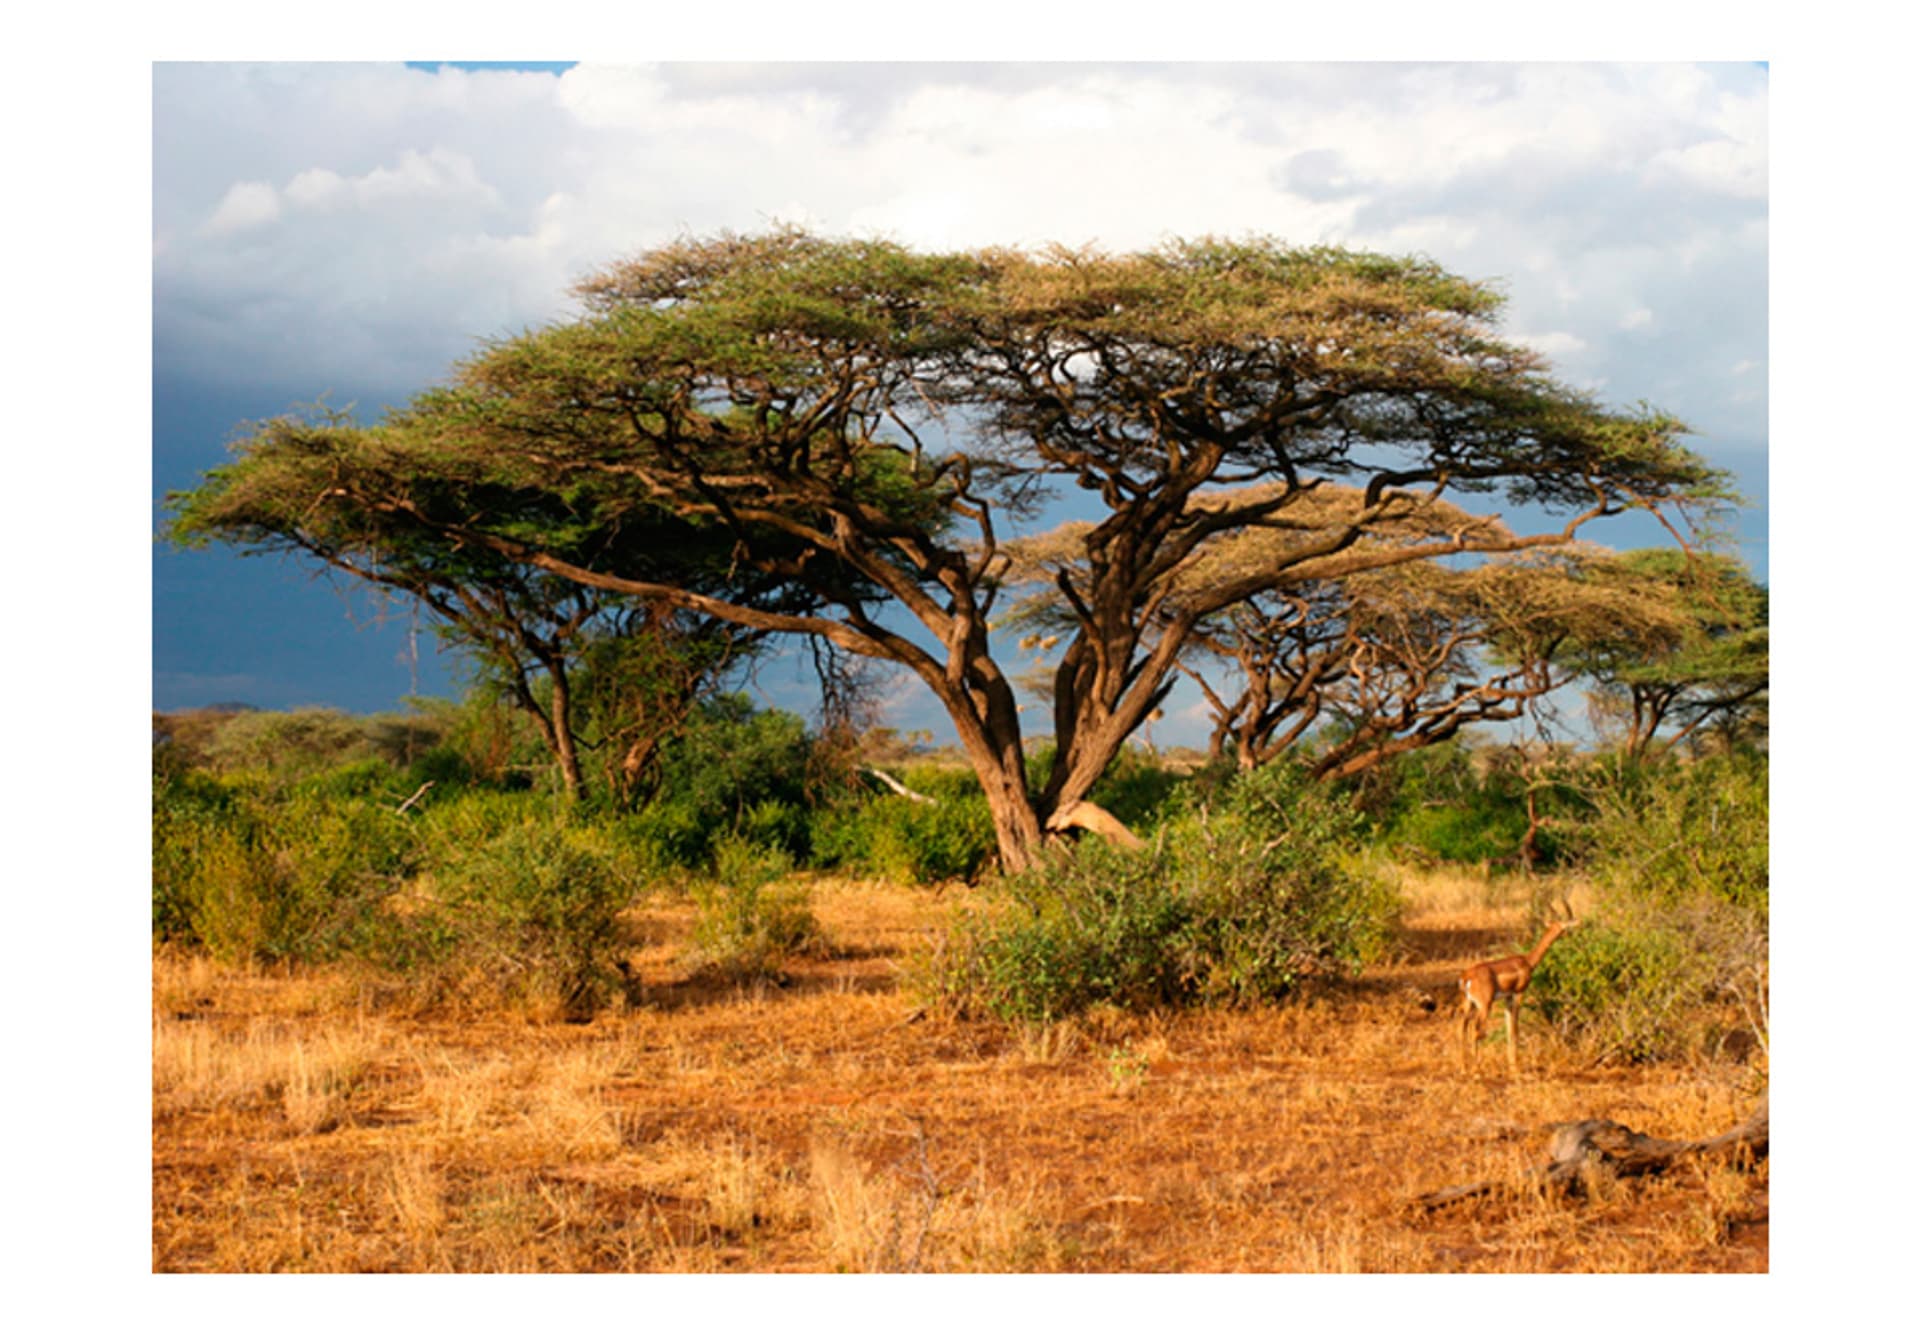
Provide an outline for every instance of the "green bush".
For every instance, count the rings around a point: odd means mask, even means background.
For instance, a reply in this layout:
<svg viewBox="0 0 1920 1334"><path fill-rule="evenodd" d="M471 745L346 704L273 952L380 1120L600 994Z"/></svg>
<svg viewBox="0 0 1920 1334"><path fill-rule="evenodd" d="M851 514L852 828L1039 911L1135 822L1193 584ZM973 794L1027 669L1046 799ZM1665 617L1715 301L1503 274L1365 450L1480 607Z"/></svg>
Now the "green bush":
<svg viewBox="0 0 1920 1334"><path fill-rule="evenodd" d="M374 745L354 717L330 708L309 708L278 712L243 712L223 718L205 750L214 768L228 772L264 772L284 777L307 776L354 761L379 758Z"/></svg>
<svg viewBox="0 0 1920 1334"><path fill-rule="evenodd" d="M292 787L296 794L332 800L384 797L400 785L395 769L383 759L369 758L350 761L312 774L297 781ZM402 799L396 797L391 805Z"/></svg>
<svg viewBox="0 0 1920 1334"><path fill-rule="evenodd" d="M1570 1040L1593 1050L1598 1058L1640 1061L1710 1053L1740 1029L1764 1042L1769 930L1767 760L1763 754L1723 755L1686 764L1670 762L1596 772L1591 788L1593 815L1576 833L1586 869L1605 889L1584 927L1555 946L1529 990L1545 1016Z"/></svg>
<svg viewBox="0 0 1920 1334"><path fill-rule="evenodd" d="M406 769L403 784L409 796L423 784L431 782L441 790L475 783L475 775L468 761L454 745L438 744L423 750Z"/></svg>
<svg viewBox="0 0 1920 1334"><path fill-rule="evenodd" d="M232 817L237 795L229 784L191 769L157 773L153 789L151 819L151 849L152 931L154 939L197 942L193 926L195 884L199 865L216 834Z"/></svg>
<svg viewBox="0 0 1920 1334"><path fill-rule="evenodd" d="M1209 804L1189 799L1145 850L1131 853L1093 839L1049 852L1035 869L1001 882L1003 901L996 910L960 919L930 980L935 993L961 1007L1025 1022L1049 1022L1101 1002L1136 1008L1183 1004L1241 1004L1283 996L1306 974L1356 968L1389 939L1399 904L1390 886L1360 869L1349 853L1358 839L1357 819L1346 805L1288 766L1273 765L1238 778Z"/></svg>
<svg viewBox="0 0 1920 1334"><path fill-rule="evenodd" d="M755 711L744 695L726 695L707 700L694 709L684 730L662 745L659 793L653 801L624 819L625 836L644 862L656 868L700 868L711 862L716 839L731 833L781 848L799 859L808 856L811 825L806 777L811 744L801 718L777 711Z"/></svg>
<svg viewBox="0 0 1920 1334"><path fill-rule="evenodd" d="M423 984L447 997L523 1005L536 1010L580 1014L602 1006L622 986L617 964L624 943L618 915L636 898L637 885L620 872L607 834L553 819L524 818L470 841L449 838L442 829L426 902L388 921L371 959L390 970L420 972ZM495 813L485 804L471 803L453 824L485 831Z"/></svg>
<svg viewBox="0 0 1920 1334"><path fill-rule="evenodd" d="M483 787L440 794L436 791L417 804L409 814L416 819L435 865L460 854L462 849L492 841L513 828L526 823L564 823L573 816L565 800L544 794L508 791Z"/></svg>
<svg viewBox="0 0 1920 1334"><path fill-rule="evenodd" d="M822 808L814 817L811 844L816 865L841 867L901 883L924 884L975 877L995 851L997 844L989 809L971 774L960 783L933 770L931 775L912 773L911 789L936 798L931 804L892 794Z"/></svg>
<svg viewBox="0 0 1920 1334"><path fill-rule="evenodd" d="M416 855L410 830L387 809L362 801L310 792L279 793L269 788L202 784L192 788L173 786L156 794L154 821L154 929L157 934L199 943L217 958L231 961L326 960L350 949L381 901L394 892L411 869Z"/></svg>
<svg viewBox="0 0 1920 1334"><path fill-rule="evenodd" d="M1730 1033L1744 1028L1765 1040L1764 998L1767 970L1767 939L1749 914L1722 903L1698 898L1689 904L1654 904L1628 895L1605 899L1580 927L1556 943L1529 985L1528 1000L1562 1037L1600 1061L1640 1062L1713 1053Z"/></svg>
<svg viewBox="0 0 1920 1334"><path fill-rule="evenodd" d="M1529 826L1527 800L1530 781L1509 751L1473 751L1455 740L1401 754L1345 785L1375 834L1375 841L1395 855L1465 864L1497 862L1518 858ZM1568 849L1560 831L1587 817L1587 805L1568 781L1533 782L1535 809L1548 822L1536 831L1537 865L1551 866L1564 862Z"/></svg>
<svg viewBox="0 0 1920 1334"><path fill-rule="evenodd" d="M1088 798L1135 832L1145 834L1175 808L1174 797L1190 782L1187 776L1165 767L1152 755L1137 747L1123 749L1092 789Z"/></svg>
<svg viewBox="0 0 1920 1334"><path fill-rule="evenodd" d="M782 849L761 846L731 834L715 841L713 879L695 884L692 893L696 908L693 943L703 965L738 979L777 976L785 960L799 952L820 947L824 941L804 886L779 884L793 869L791 857Z"/></svg>
<svg viewBox="0 0 1920 1334"><path fill-rule="evenodd" d="M1690 762L1634 766L1600 776L1593 795L1595 814L1580 831L1581 851L1589 871L1612 885L1671 904L1702 895L1765 917L1769 909L1769 847L1768 760L1763 753L1739 752Z"/></svg>

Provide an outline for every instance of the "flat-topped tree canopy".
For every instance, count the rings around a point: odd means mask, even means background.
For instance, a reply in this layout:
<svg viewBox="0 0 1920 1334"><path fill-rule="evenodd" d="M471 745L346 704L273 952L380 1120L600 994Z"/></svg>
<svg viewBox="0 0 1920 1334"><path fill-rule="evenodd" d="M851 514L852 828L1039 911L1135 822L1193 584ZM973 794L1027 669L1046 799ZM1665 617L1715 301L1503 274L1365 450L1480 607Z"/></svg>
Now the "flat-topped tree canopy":
<svg viewBox="0 0 1920 1334"><path fill-rule="evenodd" d="M1683 633L1688 618L1673 591L1656 581L1622 578L1621 557L1608 549L1580 541L1477 558L1463 565L1414 558L1422 548L1444 550L1463 534L1486 546L1513 539L1498 518L1476 515L1431 494L1399 494L1361 538L1331 555L1309 555L1367 504L1360 488L1322 482L1266 522L1215 534L1156 582L1143 606L1143 620L1152 629L1179 623L1196 600L1212 604L1214 589L1252 573L1289 569L1291 578L1193 620L1178 670L1199 686L1213 714L1212 753L1249 769L1312 744L1311 768L1318 777L1348 777L1405 751L1449 739L1469 724L1514 720L1536 701L1569 682L1597 646L1622 654L1659 652ZM1087 522L1072 522L1015 544L1011 580L1030 590L1000 624L1027 633L1021 645L1049 649L1073 636L1077 615L1054 587L1079 585ZM1196 495L1200 506L1242 505L1273 492L1280 483ZM1049 699L1072 689L1061 663L1042 686ZM1314 737L1314 728L1337 722L1334 732Z"/></svg>
<svg viewBox="0 0 1920 1334"><path fill-rule="evenodd" d="M435 449L433 438L409 430L405 415L369 427L340 412L322 408L245 427L234 446L235 460L209 472L197 489L168 496L168 538L185 547L221 540L251 553L289 553L311 558L358 580L417 599L444 638L475 654L479 665L539 726L570 795L582 792L572 677L590 654L606 661L610 639L646 645L656 673L697 682L757 652L763 635L742 625L584 585L454 533L471 515L484 514L490 531L523 541L535 539L572 560L615 564L633 574L693 588L719 589L753 607L797 605L798 590L781 581L729 569L730 536L654 503L597 514L568 489L523 487L457 450ZM676 716L623 722L670 729ZM655 691L668 716L678 704Z"/></svg>
<svg viewBox="0 0 1920 1334"><path fill-rule="evenodd" d="M1586 520L1633 507L1709 503L1725 496L1722 478L1677 443L1681 425L1651 410L1615 415L1549 378L1535 353L1496 336L1497 294L1428 262L1254 240L1176 241L1142 253L989 249L928 255L888 241L832 239L792 230L680 240L610 266L580 284L584 316L487 346L390 423L422 465L565 501L562 543L482 509L433 522L445 536L607 591L661 599L750 626L822 635L842 648L906 665L939 697L986 788L1006 865L1024 866L1049 832L1089 823L1085 793L1166 690L1197 619L1297 576L1285 565L1224 581L1165 624L1143 615L1155 584L1213 534L1276 523L1326 478L1357 486L1363 502L1301 559L1335 557L1404 505L1407 491L1486 492L1573 512L1562 532L1528 537L1474 528L1408 551L1407 561L1447 551L1508 550L1566 540ZM1065 483L1095 496L1105 512L1080 536L1082 578L1059 591L1075 617L1067 695L1055 697L1056 765L1039 791L1028 790L1014 687L988 637L1014 527ZM656 577L577 540L573 525L615 525L641 507L656 506L727 536L731 570L786 584L812 602L806 610L756 607L733 592ZM873 614L876 597L909 613L926 633L908 636ZM1255 482L1276 484L1233 504L1203 503L1202 491Z"/></svg>
<svg viewBox="0 0 1920 1334"><path fill-rule="evenodd" d="M1659 744L1668 748L1709 726L1736 736L1765 728L1769 683L1769 593L1739 561L1723 555L1652 548L1621 553L1609 571L1612 583L1669 599L1680 609L1680 624L1670 633L1648 642L1623 641L1602 635L1580 637L1572 647L1582 669L1596 684L1596 704L1617 714L1624 730L1623 745L1629 755L1645 756ZM1663 726L1676 729L1661 742L1657 741Z"/></svg>

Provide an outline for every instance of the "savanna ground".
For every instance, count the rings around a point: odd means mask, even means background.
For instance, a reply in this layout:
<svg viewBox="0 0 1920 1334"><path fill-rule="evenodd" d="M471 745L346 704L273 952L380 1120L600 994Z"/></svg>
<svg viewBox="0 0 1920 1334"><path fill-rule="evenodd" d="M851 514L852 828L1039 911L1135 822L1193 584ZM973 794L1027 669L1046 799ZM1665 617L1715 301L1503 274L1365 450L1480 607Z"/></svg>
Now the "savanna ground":
<svg viewBox="0 0 1920 1334"><path fill-rule="evenodd" d="M1401 945L1392 960L1268 1008L1140 1016L1104 1011L1038 1031L920 1011L906 976L969 892L817 878L812 902L834 949L790 964L785 986L725 983L683 966L693 910L665 899L633 914L636 1002L580 1025L506 1014L418 1015L385 1004L350 971L232 969L172 951L155 952L153 999L153 1266L156 1271L598 1271L1765 1272L1768 1268L1768 1172L1700 1162L1653 1180L1595 1181L1585 1199L1560 1198L1521 1188L1431 1214L1409 1207L1419 1193L1471 1181L1514 1178L1545 1160L1551 1123L1600 1116L1667 1139L1704 1138L1741 1122L1764 1089L1764 1072L1740 1061L1597 1068L1522 1010L1519 1076L1508 1075L1499 1024L1470 1071L1460 1069L1450 987L1461 966L1513 944L1538 882L1409 872ZM1579 912L1583 886L1555 887Z"/></svg>

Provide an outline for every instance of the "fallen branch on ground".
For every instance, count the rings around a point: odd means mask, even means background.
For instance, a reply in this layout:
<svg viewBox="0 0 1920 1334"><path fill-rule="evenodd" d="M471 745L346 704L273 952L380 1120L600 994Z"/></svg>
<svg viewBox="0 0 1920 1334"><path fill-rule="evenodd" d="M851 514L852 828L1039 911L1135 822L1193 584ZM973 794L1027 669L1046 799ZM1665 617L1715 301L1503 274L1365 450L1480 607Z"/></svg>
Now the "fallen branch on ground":
<svg viewBox="0 0 1920 1334"><path fill-rule="evenodd" d="M1642 1134L1616 1122L1593 1119L1555 1125L1551 1147L1552 1161L1523 1175L1521 1182L1544 1181L1549 1188L1568 1193L1579 1191L1584 1171L1591 1166L1622 1176L1656 1175L1684 1160L1725 1154L1751 1162L1767 1156L1769 1143L1769 1106L1765 1100L1743 1124L1721 1135L1698 1141L1672 1141ZM1430 1210L1495 1192L1502 1183L1487 1181L1430 1192L1413 1201L1416 1207Z"/></svg>

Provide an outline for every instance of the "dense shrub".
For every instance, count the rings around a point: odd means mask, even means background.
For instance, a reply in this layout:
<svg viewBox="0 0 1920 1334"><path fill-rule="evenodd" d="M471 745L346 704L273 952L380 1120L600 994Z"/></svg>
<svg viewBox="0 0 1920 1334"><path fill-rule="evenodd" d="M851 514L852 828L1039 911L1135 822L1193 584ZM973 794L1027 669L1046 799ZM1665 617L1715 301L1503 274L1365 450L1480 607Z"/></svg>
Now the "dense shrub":
<svg viewBox="0 0 1920 1334"><path fill-rule="evenodd" d="M800 859L809 852L809 795L805 784L811 743L801 718L779 711L756 711L745 695L724 695L703 702L694 709L685 728L661 748L661 782L656 799L633 816L629 837L659 864L693 868L710 863L716 838L737 833L759 842L778 846Z"/></svg>
<svg viewBox="0 0 1920 1334"><path fill-rule="evenodd" d="M1581 851L1590 871L1614 886L1669 903L1703 895L1765 917L1769 909L1768 814L1768 758L1762 753L1742 752L1690 762L1632 766L1600 774L1592 793L1595 814L1580 830Z"/></svg>
<svg viewBox="0 0 1920 1334"><path fill-rule="evenodd" d="M163 758L158 754L151 813L152 907L152 933L156 939L197 942L193 924L196 883L201 860L221 828L232 818L237 796L230 785L198 771L166 772Z"/></svg>
<svg viewBox="0 0 1920 1334"><path fill-rule="evenodd" d="M1717 1051L1737 1031L1764 1043L1768 956L1767 765L1764 755L1748 754L1596 772L1592 794L1594 815L1577 833L1588 871L1605 888L1583 928L1555 947L1531 987L1543 1014L1567 1037L1604 1058L1644 1060Z"/></svg>
<svg viewBox="0 0 1920 1334"><path fill-rule="evenodd" d="M191 784L175 782L156 787L153 839L154 932L200 944L216 957L231 961L321 960L336 957L353 943L380 902L397 888L414 864L414 842L406 825L382 807L311 790L283 793L261 785L246 786L202 780Z"/></svg>
<svg viewBox="0 0 1920 1334"><path fill-rule="evenodd" d="M379 758L366 758L347 762L297 780L292 786L292 791L298 794L329 800L385 797L400 785L399 776L388 762Z"/></svg>
<svg viewBox="0 0 1920 1334"><path fill-rule="evenodd" d="M356 718L331 708L309 708L278 712L249 712L233 714L222 721L206 748L208 759L218 770L263 772L286 777L306 776L353 761L379 758L375 748Z"/></svg>
<svg viewBox="0 0 1920 1334"><path fill-rule="evenodd" d="M602 1005L622 987L617 965L623 941L618 915L634 901L638 888L630 876L622 874L605 833L551 818L525 817L494 829L499 811L490 803L469 802L437 833L432 870L422 900L388 921L368 957L391 970L411 973L416 982L440 998L522 1005L541 1012L579 1014ZM448 837L454 828L474 831L472 839Z"/></svg>
<svg viewBox="0 0 1920 1334"><path fill-rule="evenodd" d="M1357 967L1388 939L1399 903L1390 886L1359 869L1350 854L1358 838L1357 818L1346 804L1287 766L1273 765L1238 778L1210 803L1190 801L1143 851L1128 852L1094 839L1049 853L1034 870L1001 882L1004 901L996 912L961 919L933 972L932 989L961 1007L1028 1022L1047 1022L1103 1001L1129 1007L1203 1003L1245 1003L1284 995L1306 974Z"/></svg>
<svg viewBox="0 0 1920 1334"><path fill-rule="evenodd" d="M1161 764L1156 757L1137 747L1123 749L1089 793L1089 798L1135 832L1145 835L1174 807L1173 797L1189 782L1186 776Z"/></svg>
<svg viewBox="0 0 1920 1334"><path fill-rule="evenodd" d="M1653 903L1634 896L1607 897L1581 926L1554 945L1530 985L1529 999L1564 1038L1599 1060L1641 1061L1714 1054L1736 1033L1746 1032L1764 1043L1767 946L1764 932L1751 915L1714 900L1696 899L1686 903Z"/></svg>
<svg viewBox="0 0 1920 1334"><path fill-rule="evenodd" d="M1418 862L1443 861L1470 865L1517 861L1529 828L1528 793L1544 823L1535 829L1534 853L1537 867L1562 865L1570 852L1563 831L1586 818L1587 807L1564 757L1529 773L1524 757L1509 749L1475 750L1455 740L1401 754L1342 785L1366 817L1375 841L1391 854Z"/></svg>
<svg viewBox="0 0 1920 1334"><path fill-rule="evenodd" d="M557 786L559 777L552 752L537 723L499 682L481 676L456 704L436 707L434 713L443 730L442 744L457 765L442 757L433 763L465 772L473 782L492 787L517 790ZM543 683L536 695L546 695L550 689Z"/></svg>
<svg viewBox="0 0 1920 1334"><path fill-rule="evenodd" d="M842 868L899 882L924 884L976 877L997 848L991 815L974 774L922 765L907 772L904 782L911 790L933 799L928 803L891 793L827 806L815 813L810 839L816 865Z"/></svg>

